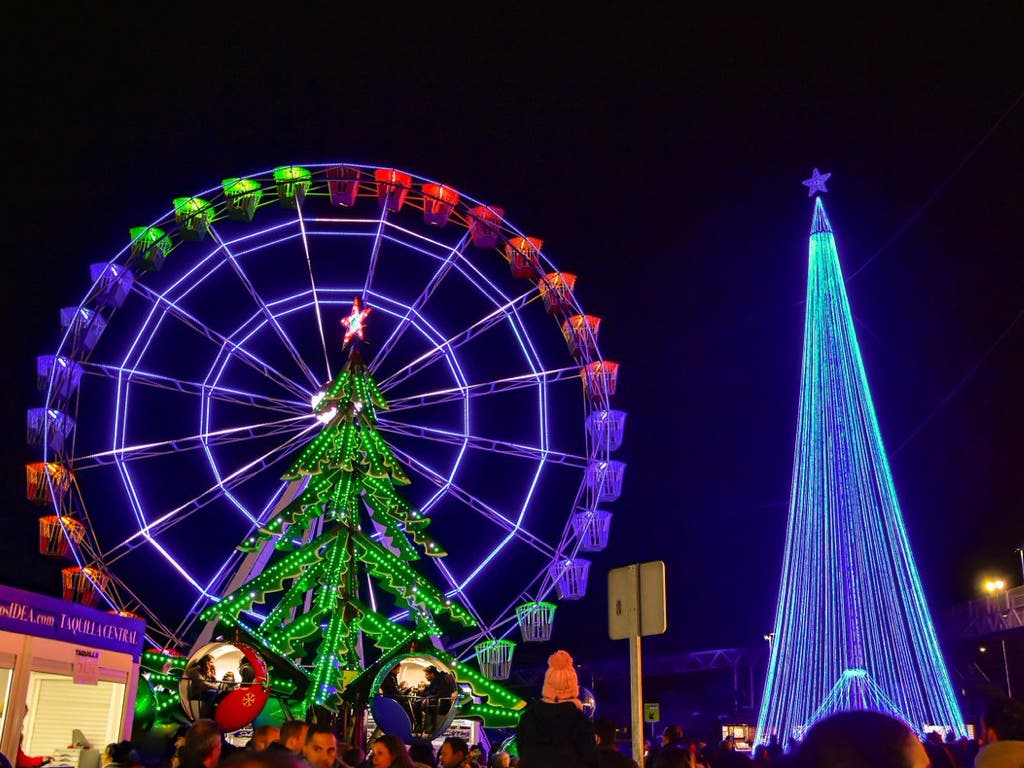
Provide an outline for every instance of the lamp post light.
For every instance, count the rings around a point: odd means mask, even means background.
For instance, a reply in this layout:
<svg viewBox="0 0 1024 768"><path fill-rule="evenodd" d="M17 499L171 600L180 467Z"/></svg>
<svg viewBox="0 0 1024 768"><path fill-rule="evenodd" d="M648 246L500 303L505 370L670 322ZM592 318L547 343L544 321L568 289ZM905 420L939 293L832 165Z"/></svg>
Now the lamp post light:
<svg viewBox="0 0 1024 768"><path fill-rule="evenodd" d="M989 595L993 595L999 592L1003 592L1008 606L1009 604L1009 595L1007 591L1006 581L1001 578L991 578L985 580L983 584L985 590ZM1005 638L1000 640L1007 694L1008 698L1012 698L1012 693L1011 680L1008 662L1008 658Z"/></svg>
<svg viewBox="0 0 1024 768"><path fill-rule="evenodd" d="M986 579L983 585L986 592L992 594L1005 590L1006 586L1005 580L1001 578L996 578L994 579Z"/></svg>

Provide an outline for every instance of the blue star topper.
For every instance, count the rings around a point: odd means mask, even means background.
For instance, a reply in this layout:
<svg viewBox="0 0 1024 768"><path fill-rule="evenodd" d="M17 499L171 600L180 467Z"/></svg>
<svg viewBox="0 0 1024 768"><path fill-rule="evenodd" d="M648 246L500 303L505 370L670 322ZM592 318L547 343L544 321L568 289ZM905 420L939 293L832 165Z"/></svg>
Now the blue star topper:
<svg viewBox="0 0 1024 768"><path fill-rule="evenodd" d="M820 173L818 168L814 168L810 178L802 181L802 184L808 187L808 197L812 197L816 193L823 193L827 192L826 182L831 176L830 171L824 174Z"/></svg>

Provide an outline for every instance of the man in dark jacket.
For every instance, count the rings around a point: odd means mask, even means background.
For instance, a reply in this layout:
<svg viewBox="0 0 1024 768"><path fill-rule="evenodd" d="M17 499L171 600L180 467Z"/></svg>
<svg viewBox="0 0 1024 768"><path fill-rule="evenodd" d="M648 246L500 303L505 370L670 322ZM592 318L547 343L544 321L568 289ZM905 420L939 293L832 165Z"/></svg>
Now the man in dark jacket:
<svg viewBox="0 0 1024 768"><path fill-rule="evenodd" d="M418 726L420 731L428 737L432 737L437 729L449 712L453 704L457 690L457 685L453 676L445 671L439 670L436 666L430 665L425 671L427 683L419 698Z"/></svg>
<svg viewBox="0 0 1024 768"><path fill-rule="evenodd" d="M307 722L299 720L287 720L280 726L278 740L271 743L267 746L266 751L288 753L298 756L304 748L309 727Z"/></svg>
<svg viewBox="0 0 1024 768"><path fill-rule="evenodd" d="M599 768L638 768L635 762L617 749L615 742L617 729L614 721L608 718L603 718L594 721L594 727L598 743Z"/></svg>
<svg viewBox="0 0 1024 768"><path fill-rule="evenodd" d="M662 735L662 745L654 762L654 768L669 768L676 765L685 764L688 760L679 760L680 756L688 757L690 750L689 742L685 739L683 729L680 725L674 724L666 727Z"/></svg>

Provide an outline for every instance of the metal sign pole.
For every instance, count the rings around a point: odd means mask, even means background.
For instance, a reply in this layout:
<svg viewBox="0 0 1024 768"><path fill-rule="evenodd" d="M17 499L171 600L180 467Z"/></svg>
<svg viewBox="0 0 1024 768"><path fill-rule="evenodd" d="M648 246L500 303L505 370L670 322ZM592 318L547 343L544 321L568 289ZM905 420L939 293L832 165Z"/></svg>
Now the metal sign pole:
<svg viewBox="0 0 1024 768"><path fill-rule="evenodd" d="M610 570L608 577L609 635L611 639L630 639L630 699L632 754L638 766L643 766L644 714L643 706L641 636L659 634L666 632L665 589L664 563L659 561L630 565Z"/></svg>
<svg viewBox="0 0 1024 768"><path fill-rule="evenodd" d="M631 687L631 722L632 752L633 758L637 765L643 768L644 763L643 746L644 729L642 683L641 637L638 633L630 637L630 665Z"/></svg>

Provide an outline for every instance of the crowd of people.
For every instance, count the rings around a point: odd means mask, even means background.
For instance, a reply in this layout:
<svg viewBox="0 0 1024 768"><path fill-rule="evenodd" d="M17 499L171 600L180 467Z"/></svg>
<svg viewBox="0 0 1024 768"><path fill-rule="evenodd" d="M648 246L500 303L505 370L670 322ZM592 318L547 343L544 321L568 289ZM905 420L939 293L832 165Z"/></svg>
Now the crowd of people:
<svg viewBox="0 0 1024 768"><path fill-rule="evenodd" d="M481 745L468 745L464 739L449 736L436 752L430 740L414 738L408 745L391 733L374 738L367 754L357 745L341 742L331 728L298 721L258 728L246 749L228 748L213 720L199 719L183 734L171 768L640 768L628 754L629 744L619 744L617 723L604 717L593 721L584 714L573 659L563 650L550 656L540 698L526 706L516 731L517 756L498 750L489 759ZM740 750L731 738L712 745L689 737L680 725L669 725L662 733L661 743L646 751L643 768L941 768L1024 768L1024 703L1007 698L993 703L984 714L980 739L952 739L933 734L922 740L902 721L879 712L851 711L838 713L816 723L799 743L781 744L774 740L756 747L751 754ZM131 768L119 759L112 759L115 768Z"/></svg>
<svg viewBox="0 0 1024 768"><path fill-rule="evenodd" d="M991 703L983 717L983 732L980 739L945 737L934 731L921 740L904 722L885 714L869 711L849 711L837 713L816 723L799 743L793 740L784 746L775 740L756 746L751 755L738 751L733 739L725 739L715 745L687 738L682 728L675 724L664 729L661 746L648 752L644 768L730 768L734 766L790 768L973 768L1024 768L1024 703L1011 699L1001 699Z"/></svg>
<svg viewBox="0 0 1024 768"><path fill-rule="evenodd" d="M469 745L463 738L448 736L437 751L427 738L414 738L407 744L392 733L374 737L365 754L360 745L343 742L331 727L291 719L278 727L266 725L256 728L246 748L229 745L214 720L201 717L179 735L171 758L160 768L640 768L627 753L630 745L617 743L618 725L606 717L593 721L584 714L573 658L563 650L550 656L540 698L526 705L516 731L516 755L497 750L489 757L481 744ZM851 711L837 713L812 725L801 741L783 745L774 740L756 747L752 754L738 750L730 738L713 745L689 737L679 724L665 727L660 743L645 752L643 768L956 768L1024 768L1024 702L1006 698L993 703L983 715L980 739L953 739L931 734L922 741L904 722L879 712ZM128 741L107 746L102 768L138 768L138 759Z"/></svg>
<svg viewBox="0 0 1024 768"><path fill-rule="evenodd" d="M671 725L664 730L660 747L646 753L643 768L771 768L1024 768L1024 703L1011 698L992 702L983 715L981 740L946 738L933 733L922 741L907 724L889 715L868 711L839 712L812 725L800 743L792 742L784 746L774 740L755 748L752 755L739 751L731 738L712 745L687 738L682 726ZM522 768L640 768L628 757L617 749L615 723L604 719L593 723L582 713L577 678L571 657L561 650L549 658L541 699L529 705L520 720L517 736Z"/></svg>
<svg viewBox="0 0 1024 768"><path fill-rule="evenodd" d="M279 727L263 726L256 728L248 745L243 748L232 747L225 740L214 720L202 719L193 723L178 739L168 768L518 768L518 759L504 752L494 752L489 762L481 744L471 746L461 737L447 737L436 753L430 741L416 740L408 745L393 734L384 734L374 738L367 754L358 746L340 740L331 727L295 720L287 721Z"/></svg>

